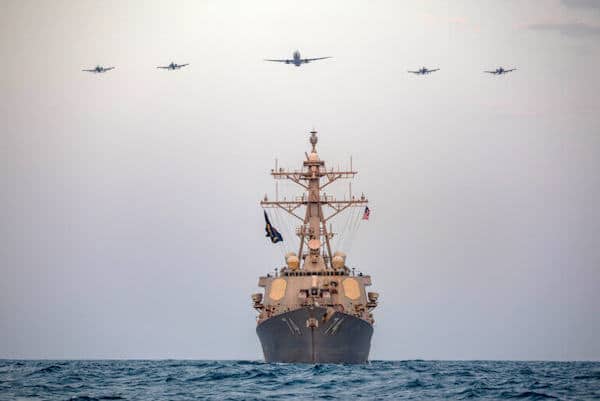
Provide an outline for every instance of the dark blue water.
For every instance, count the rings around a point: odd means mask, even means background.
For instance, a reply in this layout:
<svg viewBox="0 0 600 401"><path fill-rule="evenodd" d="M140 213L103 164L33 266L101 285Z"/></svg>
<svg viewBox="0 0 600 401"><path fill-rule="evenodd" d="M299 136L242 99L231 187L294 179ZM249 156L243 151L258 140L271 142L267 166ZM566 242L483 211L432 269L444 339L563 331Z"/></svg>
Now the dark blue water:
<svg viewBox="0 0 600 401"><path fill-rule="evenodd" d="M426 400L451 399L528 400L600 400L600 362L505 362L479 361L461 362L439 361L376 361L360 366L271 364L249 361L16 361L0 360L0 400L215 400L350 400L354 399L375 400L399 400L403 399Z"/></svg>

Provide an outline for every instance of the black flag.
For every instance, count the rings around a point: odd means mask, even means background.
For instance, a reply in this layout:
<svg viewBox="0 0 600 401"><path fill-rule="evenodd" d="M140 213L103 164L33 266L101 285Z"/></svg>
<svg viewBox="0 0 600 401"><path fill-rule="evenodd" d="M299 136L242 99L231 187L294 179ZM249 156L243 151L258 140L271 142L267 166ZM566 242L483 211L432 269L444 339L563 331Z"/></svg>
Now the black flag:
<svg viewBox="0 0 600 401"><path fill-rule="evenodd" d="M282 236L271 224L267 215L266 211L264 211L265 222L266 224L265 228L266 232L266 237L270 237L272 243L276 243L284 240Z"/></svg>

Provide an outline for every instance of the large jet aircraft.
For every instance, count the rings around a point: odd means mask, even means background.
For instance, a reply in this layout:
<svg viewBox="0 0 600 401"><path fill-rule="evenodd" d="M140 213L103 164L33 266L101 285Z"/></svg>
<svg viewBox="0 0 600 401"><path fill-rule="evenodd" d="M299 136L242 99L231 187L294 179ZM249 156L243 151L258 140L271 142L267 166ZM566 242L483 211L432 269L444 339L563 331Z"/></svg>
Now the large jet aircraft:
<svg viewBox="0 0 600 401"><path fill-rule="evenodd" d="M81 71L96 73L104 73L111 70L115 68L116 67L103 67L99 65L92 69L84 69Z"/></svg>
<svg viewBox="0 0 600 401"><path fill-rule="evenodd" d="M158 66L157 68L161 69L165 69L174 70L179 69L188 65L190 64L188 63L179 65L173 62L172 61L169 65L165 66Z"/></svg>
<svg viewBox="0 0 600 401"><path fill-rule="evenodd" d="M297 67L299 67L303 64L318 60L327 59L332 57L305 58L305 59L301 58L301 54L297 49L293 54L293 58L291 59L265 59L265 61L280 62L288 64L293 64Z"/></svg>
<svg viewBox="0 0 600 401"><path fill-rule="evenodd" d="M430 70L425 67L422 67L422 68L416 71L410 71L410 70L407 72L419 75L425 75L439 70L439 68L437 69Z"/></svg>
<svg viewBox="0 0 600 401"><path fill-rule="evenodd" d="M493 71L485 71L483 72L488 73L496 75L500 75L508 73L516 70L516 68L507 70L502 67L500 67Z"/></svg>

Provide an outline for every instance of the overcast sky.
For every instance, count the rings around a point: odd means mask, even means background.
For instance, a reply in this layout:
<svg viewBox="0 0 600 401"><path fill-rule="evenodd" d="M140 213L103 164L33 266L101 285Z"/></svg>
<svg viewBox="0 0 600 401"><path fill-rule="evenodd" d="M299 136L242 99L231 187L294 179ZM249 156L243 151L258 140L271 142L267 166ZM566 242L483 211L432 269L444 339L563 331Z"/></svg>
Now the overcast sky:
<svg viewBox="0 0 600 401"><path fill-rule="evenodd" d="M0 358L154 358L261 359L250 295L258 291L257 278L282 265L281 250L267 241L258 200L275 190L268 174L277 157L282 166L297 167L308 149L308 130L319 130L319 153L330 165L345 164L351 154L360 173L352 188L370 196L371 220L363 224L347 252L349 264L373 276L373 290L380 293L371 359L503 359L600 360L600 77L600 3L594 0L486 1L179 1L2 1L0 13ZM334 56L299 68L261 60L288 57L298 48L305 57ZM481 72L502 65L519 69L501 78ZM117 68L99 76L80 71L98 64ZM424 78L405 72L423 66L442 69ZM172 61L191 64L178 72L155 69Z"/></svg>

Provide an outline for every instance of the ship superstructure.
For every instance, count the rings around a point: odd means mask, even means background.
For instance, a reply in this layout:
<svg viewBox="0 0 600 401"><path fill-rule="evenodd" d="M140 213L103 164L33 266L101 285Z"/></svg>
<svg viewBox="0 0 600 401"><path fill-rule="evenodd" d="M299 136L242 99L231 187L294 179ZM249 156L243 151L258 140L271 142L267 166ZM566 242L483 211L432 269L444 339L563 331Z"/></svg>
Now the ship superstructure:
<svg viewBox="0 0 600 401"><path fill-rule="evenodd" d="M324 193L323 189L339 179L351 179L358 173L352 169L337 171L333 169L327 169L325 161L321 160L316 149L318 138L314 129L310 135L311 152L306 154L301 171L290 171L277 167L270 172L275 180L288 180L298 185L304 193L292 200L270 200L266 197L260 202L263 209L279 208L299 220L300 224L295 231L300 240L298 252L289 252L285 258L286 265L272 274L260 277L258 285L264 289L264 293L252 294L253 306L259 313L257 320L257 331L266 362L345 363L364 363L368 360L374 320L371 312L377 306L378 294L374 292L366 292L365 287L372 285L369 275L357 274L346 265L346 255L340 250L332 250L332 239L335 234L327 226L331 219L352 207L366 208L369 200L363 195L356 197L350 194L349 199L338 200L332 196Z"/></svg>

